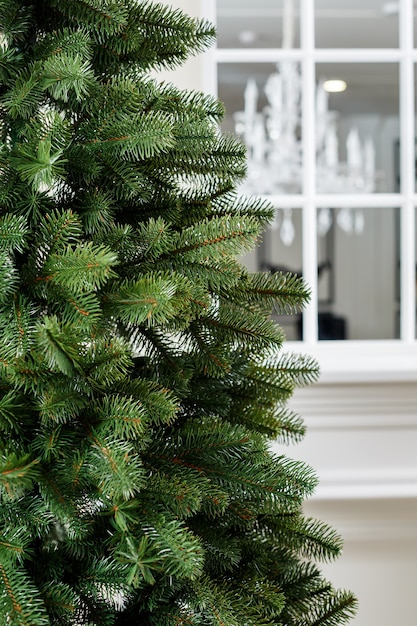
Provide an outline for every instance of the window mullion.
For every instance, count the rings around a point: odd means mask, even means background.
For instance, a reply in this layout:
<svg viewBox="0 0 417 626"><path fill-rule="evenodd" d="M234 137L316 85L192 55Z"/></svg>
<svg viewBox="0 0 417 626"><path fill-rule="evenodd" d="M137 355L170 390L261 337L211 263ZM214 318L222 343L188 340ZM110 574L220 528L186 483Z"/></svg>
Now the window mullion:
<svg viewBox="0 0 417 626"><path fill-rule="evenodd" d="M317 342L318 334L318 299L317 258L316 211L315 195L316 191L316 185L315 92L314 32L314 3L310 0L301 0L300 15L301 39L301 46L303 51L302 66L302 136L303 168L303 191L304 201L302 206L303 216L303 226L302 233L303 275L311 290L312 295L311 300L304 313L303 324L303 340L309 344Z"/></svg>
<svg viewBox="0 0 417 626"><path fill-rule="evenodd" d="M415 138L414 82L413 37L413 6L409 0L401 0L400 7L400 47L402 54L400 62L400 168L401 192L404 199L401 205L401 225L400 232L401 236L400 249L401 267L400 271L401 299L401 339L407 342L415 340L415 210L414 205L415 183Z"/></svg>

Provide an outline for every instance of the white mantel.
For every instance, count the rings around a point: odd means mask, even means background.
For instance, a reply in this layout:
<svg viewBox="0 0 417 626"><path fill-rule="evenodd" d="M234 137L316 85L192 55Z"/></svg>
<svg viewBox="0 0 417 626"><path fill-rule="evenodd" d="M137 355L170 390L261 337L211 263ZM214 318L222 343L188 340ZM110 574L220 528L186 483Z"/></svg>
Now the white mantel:
<svg viewBox="0 0 417 626"><path fill-rule="evenodd" d="M357 500L417 498L417 384L413 382L382 382L318 383L311 387L297 390L289 405L304 418L307 428L307 435L301 443L288 449L287 453L292 457L302 459L314 467L321 479L314 500Z"/></svg>

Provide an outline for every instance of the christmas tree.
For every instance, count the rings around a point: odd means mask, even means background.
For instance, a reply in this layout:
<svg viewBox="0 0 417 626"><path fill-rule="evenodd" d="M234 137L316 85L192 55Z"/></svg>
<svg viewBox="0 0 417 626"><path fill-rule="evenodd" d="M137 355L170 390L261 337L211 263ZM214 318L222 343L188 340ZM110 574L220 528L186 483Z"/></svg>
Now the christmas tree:
<svg viewBox="0 0 417 626"><path fill-rule="evenodd" d="M1 153L0 158L0 623L9 626L177 625L226 626L328 626L345 623L354 612L355 598L324 581L315 561L336 557L342 547L338 534L321 522L305 518L300 507L317 482L311 468L270 452L268 440L299 439L303 434L302 421L285 406L295 387L315 380L318 366L308 357L285 354L282 331L270 319L271 310L296 311L308 300L308 288L294 275L249 274L236 258L255 245L271 216L270 206L258 200L238 198L235 185L246 175L243 146L218 131L223 106L209 95L184 92L150 78L151 69L173 68L214 41L213 27L169 7L139 0L0 0Z"/></svg>

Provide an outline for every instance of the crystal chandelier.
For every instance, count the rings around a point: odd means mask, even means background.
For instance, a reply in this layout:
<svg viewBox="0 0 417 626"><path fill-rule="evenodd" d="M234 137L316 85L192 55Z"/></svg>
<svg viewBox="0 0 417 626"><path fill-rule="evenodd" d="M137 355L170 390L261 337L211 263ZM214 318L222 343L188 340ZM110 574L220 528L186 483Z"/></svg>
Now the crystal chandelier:
<svg viewBox="0 0 417 626"><path fill-rule="evenodd" d="M276 72L269 76L264 87L267 105L261 113L257 109L259 92L255 80L251 77L247 83L244 96L244 110L234 114L235 131L243 140L247 147L248 157L248 175L241 192L248 194L272 195L302 193L301 91L302 87L299 62L291 60L282 60L277 65ZM372 139L368 137L362 140L356 127L349 128L345 145L346 161L339 160L338 113L328 109L328 93L325 88L325 82L322 78L317 84L315 112L316 128L316 189L318 193L367 193L375 191L375 151ZM337 225L347 233L361 234L365 225L362 211L342 207L337 214ZM283 19L283 48L293 48L294 28L294 0L284 0ZM295 237L291 218L291 209L284 209L280 232L283 243L290 245ZM324 236L331 226L333 213L330 208L325 207L318 210L318 234Z"/></svg>

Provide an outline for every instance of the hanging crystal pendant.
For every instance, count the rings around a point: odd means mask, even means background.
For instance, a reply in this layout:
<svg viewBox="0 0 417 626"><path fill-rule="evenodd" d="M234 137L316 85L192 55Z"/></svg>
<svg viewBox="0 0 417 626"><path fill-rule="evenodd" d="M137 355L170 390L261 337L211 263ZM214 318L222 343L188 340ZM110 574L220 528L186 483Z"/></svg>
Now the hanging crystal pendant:
<svg viewBox="0 0 417 626"><path fill-rule="evenodd" d="M329 231L332 225L333 219L332 212L329 207L324 207L319 209L318 213L317 222L317 232L320 237L324 237Z"/></svg>
<svg viewBox="0 0 417 626"><path fill-rule="evenodd" d="M354 216L351 208L344 207L339 210L337 218L337 223L342 230L347 234L352 234L354 227Z"/></svg>
<svg viewBox="0 0 417 626"><path fill-rule="evenodd" d="M363 211L359 210L356 210L354 216L354 231L356 235L360 235L363 233L365 226L365 220Z"/></svg>
<svg viewBox="0 0 417 626"><path fill-rule="evenodd" d="M284 215L280 230L280 237L282 242L285 246L289 246L293 243L295 236L295 229L292 220L292 209L284 209Z"/></svg>

